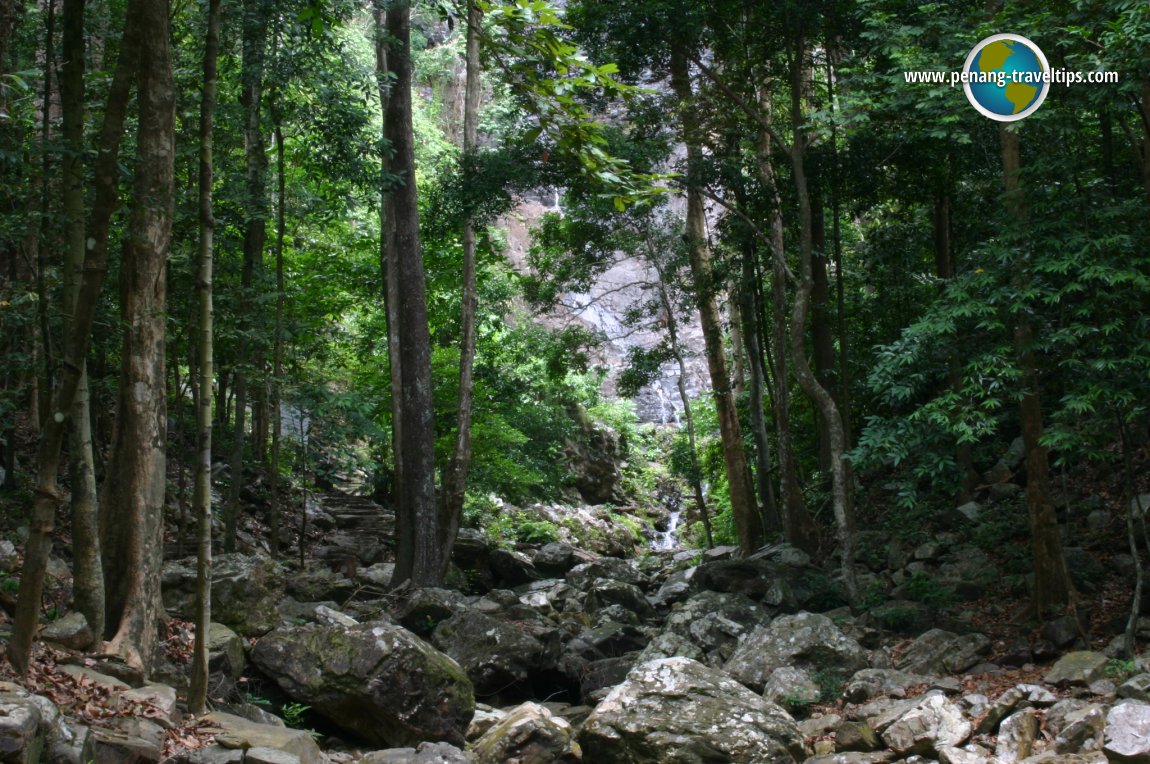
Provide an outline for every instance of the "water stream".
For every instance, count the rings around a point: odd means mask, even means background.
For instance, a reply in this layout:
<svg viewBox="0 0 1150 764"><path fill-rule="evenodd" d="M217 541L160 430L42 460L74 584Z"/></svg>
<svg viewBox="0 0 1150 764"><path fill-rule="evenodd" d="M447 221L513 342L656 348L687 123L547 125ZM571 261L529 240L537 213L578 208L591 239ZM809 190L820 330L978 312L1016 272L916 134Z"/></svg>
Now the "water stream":
<svg viewBox="0 0 1150 764"><path fill-rule="evenodd" d="M652 548L655 550L672 550L679 546L679 542L675 534L680 524L681 516L681 512L678 508L670 510L667 530L658 533L652 541Z"/></svg>

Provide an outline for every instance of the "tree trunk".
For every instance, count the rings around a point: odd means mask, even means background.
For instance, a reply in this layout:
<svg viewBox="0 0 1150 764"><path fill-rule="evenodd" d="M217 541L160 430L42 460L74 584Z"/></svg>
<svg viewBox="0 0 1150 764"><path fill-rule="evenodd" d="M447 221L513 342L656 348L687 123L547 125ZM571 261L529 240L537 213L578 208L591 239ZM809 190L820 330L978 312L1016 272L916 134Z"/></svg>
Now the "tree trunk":
<svg viewBox="0 0 1150 764"><path fill-rule="evenodd" d="M263 253L266 237L267 204L266 191L267 156L261 125L261 114L266 42L269 16L265 0L243 0L241 99L244 110L245 185L246 189L243 249L244 257L241 278L239 334L233 383L236 403L234 418L228 510L225 519L224 549L229 552L235 551L240 509L240 488L243 483L248 398L258 410L258 385L253 380L253 370L260 366L262 336L254 342L251 337L259 335L261 327L254 294L263 268ZM258 437L253 437L253 457L260 460Z"/></svg>
<svg viewBox="0 0 1150 764"><path fill-rule="evenodd" d="M1014 316L1013 341L1021 373L1022 391L1020 411L1027 477L1026 495L1032 540L1034 578L1030 610L1034 617L1042 619L1050 608L1065 605L1073 600L1073 588L1066 569L1056 511L1050 492L1048 450L1041 442L1044 430L1040 382L1033 346L1033 330L1027 307L1023 305ZM1020 178L1020 145L1018 133L1002 125L999 129L1007 213L1014 224L1020 225L1025 214ZM1029 258L1023 242L1019 241L1014 263L1014 285L1018 294L1025 293L1030 279Z"/></svg>
<svg viewBox="0 0 1150 764"><path fill-rule="evenodd" d="M854 566L853 516L848 471L844 456L846 448L844 427L838 407L833 397L813 373L806 349L805 332L814 284L813 222L810 191L807 185L805 158L808 136L803 127L804 119L802 108L807 49L801 35L797 41L791 80L791 113L793 134L790 155L799 210L800 236L800 275L793 308L791 328L791 350L798 385L817 408L826 423L830 460L832 503L841 555L844 586L852 609L859 603Z"/></svg>
<svg viewBox="0 0 1150 764"><path fill-rule="evenodd" d="M679 47L674 46L671 58L672 88L684 108L681 114L684 141L687 147L687 212L685 234L690 260L714 399L718 416L722 446L733 516L742 554L749 554L759 547L764 539L761 518L756 508L743 446L743 438L732 392L727 360L723 344L721 319L715 295L716 286L705 234L705 215L698 164L702 160L696 116L691 105L693 99L687 57Z"/></svg>
<svg viewBox="0 0 1150 764"><path fill-rule="evenodd" d="M199 307L198 395L196 399L196 458L194 466L194 513L197 519L197 575L195 629L188 706L190 712L197 715L204 713L207 697L208 667L208 643L211 615L212 525L211 521L212 397L211 392L214 374L213 320L213 245L215 224L212 199L214 135L213 126L217 94L217 66L221 0L210 0L203 68L203 77L199 129L199 272L196 284Z"/></svg>
<svg viewBox="0 0 1150 764"><path fill-rule="evenodd" d="M790 400L790 385L787 362L788 334L786 280L787 276L781 196L777 185L771 150L771 137L763 128L758 135L758 171L761 182L771 202L772 298L775 393L772 401L776 424L780 471L781 512L784 536L788 542L810 553L817 551L819 544L818 533L802 495L793 445L789 412ZM760 107L765 115L770 116L772 106L765 86L760 88L759 97Z"/></svg>
<svg viewBox="0 0 1150 764"><path fill-rule="evenodd" d="M393 149L389 171L398 181L388 198L388 262L395 264L398 292L399 349L402 386L391 394L400 396L402 480L396 519L402 517L407 529L398 540L395 582L410 580L417 586L439 586L446 568L435 486L434 429L430 347L425 278L420 241L412 117L412 61L410 45L410 4L405 0L389 5L386 16L393 84L386 115L386 135Z"/></svg>
<svg viewBox="0 0 1150 764"><path fill-rule="evenodd" d="M476 342L477 287L476 234L473 221L468 217L463 226L463 281L461 305L460 365L456 439L453 456L443 479L443 510L441 521L444 575L459 528L472 454L471 431L473 388L473 373ZM466 80L464 106L463 148L465 167L469 167L478 145L477 129L481 94L480 39L482 16L475 0L467 0Z"/></svg>
<svg viewBox="0 0 1150 764"><path fill-rule="evenodd" d="M782 526L771 474L771 456L764 409L764 378L760 339L759 308L757 304L753 281L755 277L753 259L756 255L753 250L744 253L743 272L743 281L739 291L742 301L742 323L744 328L742 334L746 351L750 385L750 414L755 444L756 465L755 476L763 508L763 521L765 530L779 532Z"/></svg>
<svg viewBox="0 0 1150 764"><path fill-rule="evenodd" d="M825 224L825 216L821 201L817 196L812 196L812 260L811 327L811 352L816 378L829 392L835 389L835 364L834 341L829 314L830 288L827 270ZM816 411L819 423L819 462L822 470L830 471L830 438L827 423L821 413Z"/></svg>
<svg viewBox="0 0 1150 764"><path fill-rule="evenodd" d="M80 291L85 255L84 185L84 121L85 99L84 76L85 58L84 27L84 0L63 0L63 65L60 83L64 141L67 148L63 158L63 207L67 222L64 279L66 290L65 302L69 316L64 329L65 343L73 342L70 317L74 312ZM86 362L80 357L79 381L71 413L72 419L69 437L74 595L76 606L88 622L94 634L102 634L104 626L104 588L99 541L99 525Z"/></svg>
<svg viewBox="0 0 1150 764"><path fill-rule="evenodd" d="M169 12L167 0L140 1L141 27L148 32L141 36L138 83L139 122L133 208L128 223L121 274L121 308L124 331L116 427L102 518L105 576L108 585L107 632L110 636L110 650L146 672L151 671L158 640L158 623L163 614L159 585L162 556L163 516L166 481L165 303L166 294L165 265L169 249L173 214L175 93L169 43Z"/></svg>
<svg viewBox="0 0 1150 764"><path fill-rule="evenodd" d="M131 0L127 10L117 66L109 92L93 175L94 189L82 281L70 324L69 353L62 364L59 385L53 392L49 416L40 434L37 456L37 482L29 537L26 543L15 617L7 654L14 669L22 676L27 673L30 650L37 629L45 574L60 499L57 482L62 444L73 402L80 383L82 358L86 356L96 309L106 276L109 227L112 215L118 202L119 154L132 85L137 71L141 20L145 0Z"/></svg>
<svg viewBox="0 0 1150 764"><path fill-rule="evenodd" d="M393 233L388 212L391 185L391 160L385 155L381 162L380 176L380 264L383 284L388 340L388 364L391 395L392 453L394 467L390 493L394 504L402 493L403 476L402 463L402 413L401 408L402 368L399 350L400 345L398 308L399 300L398 268L393 261L395 250L391 243ZM387 115L392 85L388 73L386 10L384 0L376 0L373 7L377 85L384 125L383 140L387 140ZM405 517L397 512L396 523L397 551L407 552L412 548L411 529ZM405 561L403 567L410 564Z"/></svg>
<svg viewBox="0 0 1150 764"><path fill-rule="evenodd" d="M282 445L282 405L285 297L284 264L284 241L286 233L286 190L285 151L282 130L277 119L274 131L276 146L277 200L277 221L275 251L276 261L276 297L273 354L273 374L271 390L271 414L272 418L271 449L271 497L269 527L269 551L274 559L279 553L281 488L280 469Z"/></svg>

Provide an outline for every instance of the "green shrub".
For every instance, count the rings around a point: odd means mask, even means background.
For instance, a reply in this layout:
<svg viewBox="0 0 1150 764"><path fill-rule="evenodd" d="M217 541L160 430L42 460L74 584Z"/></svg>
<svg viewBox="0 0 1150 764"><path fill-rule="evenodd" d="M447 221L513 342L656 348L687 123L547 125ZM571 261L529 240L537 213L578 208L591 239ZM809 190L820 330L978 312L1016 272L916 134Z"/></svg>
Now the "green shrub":
<svg viewBox="0 0 1150 764"><path fill-rule="evenodd" d="M928 574L920 571L913 574L911 578L904 586L905 591L908 598L934 608L943 608L954 604L957 600L956 594L952 588L942 585L934 578Z"/></svg>

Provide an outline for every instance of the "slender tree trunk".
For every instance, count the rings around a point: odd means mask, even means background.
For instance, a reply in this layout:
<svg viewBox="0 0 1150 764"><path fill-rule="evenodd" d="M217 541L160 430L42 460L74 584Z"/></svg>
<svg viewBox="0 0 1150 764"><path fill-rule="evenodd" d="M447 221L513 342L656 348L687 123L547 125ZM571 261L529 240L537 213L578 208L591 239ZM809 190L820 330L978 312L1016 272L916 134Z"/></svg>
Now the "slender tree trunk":
<svg viewBox="0 0 1150 764"><path fill-rule="evenodd" d="M813 372L806 348L805 332L814 283L813 222L810 191L807 185L805 158L808 136L803 126L805 120L802 109L807 49L801 34L797 41L791 79L791 113L793 134L790 156L799 210L800 236L800 277L793 307L791 330L791 350L798 385L814 404L826 423L830 454L832 503L841 555L844 585L852 608L858 604L857 582L854 567L854 541L850 478L844 455L846 450L845 435L841 415L834 399Z"/></svg>
<svg viewBox="0 0 1150 764"><path fill-rule="evenodd" d="M253 370L258 370L261 359L259 347L263 339L253 341L248 337L259 333L260 326L254 297L263 267L263 253L266 237L267 204L266 189L267 156L261 125L261 113L268 20L266 0L243 0L241 99L244 110L244 125L246 208L245 213L239 325L241 338L238 344L233 384L236 404L234 414L228 509L225 518L224 549L229 552L235 552L240 510L240 489L243 483L245 447L249 398L254 410L259 408L258 384L253 381ZM254 458L260 460L258 437L253 437ZM254 435L258 434L258 428L253 428Z"/></svg>
<svg viewBox="0 0 1150 764"><path fill-rule="evenodd" d="M245 112L246 210L244 237L243 299L248 308L245 312L252 334L243 356L246 363L241 365L247 399L251 406L251 455L256 463L265 464L268 431L266 369L266 321L256 305L256 295L263 288L264 256L267 234L267 221L270 216L267 185L268 158L262 124L267 44L271 10L268 0L244 0L242 86L242 100Z"/></svg>
<svg viewBox="0 0 1150 764"><path fill-rule="evenodd" d="M139 121L133 207L128 224L121 275L121 305L124 332L116 433L109 468L101 530L108 595L107 629L111 650L147 673L152 667L158 640L158 622L163 613L159 587L166 480L165 277L173 217L175 93L169 43L169 10L167 0L148 0L140 5L142 35L140 48L138 86Z"/></svg>
<svg viewBox="0 0 1150 764"><path fill-rule="evenodd" d="M802 495L792 438L790 418L790 385L787 362L788 332L786 282L787 274L781 197L778 189L771 149L771 138L765 129L760 131L758 145L758 170L761 182L771 202L772 303L775 392L772 401L776 425L780 471L781 512L784 536L788 542L810 553L817 551L819 544L818 533ZM759 91L760 108L769 119L771 112L771 103L765 84Z"/></svg>
<svg viewBox="0 0 1150 764"><path fill-rule="evenodd" d="M197 288L199 313L198 330L199 356L196 409L196 458L194 466L194 513L197 519L197 576L195 636L188 702L189 711L197 715L204 712L207 700L208 664L208 642L211 618L212 525L211 521L212 401L211 391L214 377L213 306L213 253L215 224L212 199L214 134L213 125L217 95L217 69L221 0L210 0L204 56L199 131L199 248Z"/></svg>
<svg viewBox="0 0 1150 764"><path fill-rule="evenodd" d="M1031 610L1034 617L1042 619L1050 608L1067 604L1073 601L1073 588L1066 569L1055 506L1050 496L1048 450L1041 442L1044 431L1040 384L1033 344L1033 330L1028 310L1024 307L1014 315L1013 342L1021 373L1022 391L1020 411L1027 477L1027 501L1031 532L1034 570ZM1018 133L1002 125L999 130L1007 211L1012 222L1021 227L1025 214L1020 177L1020 145ZM1014 285L1018 293L1025 293L1029 282L1029 258L1023 242L1019 240L1014 265Z"/></svg>
<svg viewBox="0 0 1150 764"><path fill-rule="evenodd" d="M812 195L811 213L812 217L812 287L810 311L811 315L811 353L816 379L829 391L835 390L834 370L835 362L834 341L829 313L830 297L830 286L827 269L825 225L825 217L821 199ZM819 424L819 462L822 470L830 471L830 439L828 425L821 412L817 412Z"/></svg>
<svg viewBox="0 0 1150 764"><path fill-rule="evenodd" d="M699 143L697 120L691 105L693 100L687 56L675 45L671 58L672 88L684 108L681 116L684 139L687 146L687 211L685 237L688 248L714 399L717 411L732 512L742 554L749 554L759 547L764 539L761 518L756 508L743 446L743 438L732 392L727 360L723 344L721 319L715 295L716 285L705 235L705 215L698 164L702 158Z"/></svg>
<svg viewBox="0 0 1150 764"><path fill-rule="evenodd" d="M25 545L25 560L22 568L15 618L7 653L13 667L20 676L27 673L30 651L38 624L45 573L60 499L57 482L62 444L81 375L81 360L87 354L96 308L106 275L109 227L113 211L118 203L119 153L131 90L137 69L142 7L146 0L131 0L127 10L117 66L109 92L93 177L94 190L83 275L71 322L70 352L62 365L58 388L53 391L51 411L40 434L37 456L37 483L29 538Z"/></svg>
<svg viewBox="0 0 1150 764"><path fill-rule="evenodd" d="M765 530L778 533L782 527L777 500L771 474L771 456L764 409L764 378L761 354L759 314L753 282L755 277L753 261L755 255L754 250L744 253L743 282L739 290L743 305L742 316L744 345L747 353L750 387L750 416L756 447L756 480L763 507L763 519Z"/></svg>
<svg viewBox="0 0 1150 764"><path fill-rule="evenodd" d="M390 48L389 61L394 78L386 116L386 133L393 150L390 172L399 182L388 197L389 261L395 264L398 287L399 349L402 373L402 388L391 393L401 397L401 455L403 472L397 517L402 516L410 532L400 537L394 581L401 582L410 579L417 586L439 586L446 568L435 486L434 428L429 328L426 301L426 285L420 241L412 117L412 62L410 40L410 3L402 0L389 6L386 16Z"/></svg>
<svg viewBox="0 0 1150 764"><path fill-rule="evenodd" d="M388 213L391 181L391 160L386 156L381 160L380 177L380 259L388 338L388 364L391 395L392 455L394 466L391 493L392 501L397 503L402 492L402 424L401 397L397 392L402 389L402 368L399 350L400 345L398 308L399 298L398 268L391 258L396 253L389 243L393 234ZM387 127L386 122L392 85L388 73L388 62L385 1L377 0L373 5L375 37L376 72L381 111L384 116L384 132L383 139L387 141ZM397 550L408 550L412 549L411 530L406 517L397 512L396 521Z"/></svg>
<svg viewBox="0 0 1150 764"><path fill-rule="evenodd" d="M55 65L55 31L56 7L55 0L48 0L46 27L44 41L44 58L40 139L40 174L34 186L39 193L38 206L28 228L27 247L30 257L35 263L35 277L40 338L39 355L39 399L40 425L50 409L50 400L55 383L55 350L50 328L50 304L47 283L48 260L46 250L52 192L50 182L50 152L52 116L52 84Z"/></svg>
<svg viewBox="0 0 1150 764"><path fill-rule="evenodd" d="M275 251L276 261L276 296L273 356L273 375L271 393L272 438L271 443L271 499L269 529L269 550L273 558L279 555L280 535L281 488L280 469L282 442L282 406L285 296L284 267L284 241L286 233L286 189L285 150L282 130L277 118L274 134L276 146L277 202L277 221Z"/></svg>
<svg viewBox="0 0 1150 764"><path fill-rule="evenodd" d="M84 76L84 0L63 0L63 64L60 82L64 140L66 147L63 163L63 205L67 223L64 277L67 291L65 301L69 314L74 313L80 291L85 255L84 185L84 117L85 99ZM85 617L94 634L102 634L104 626L104 588L99 541L99 525L86 362L81 357L78 386L71 412L70 449L70 466L74 597L77 609ZM66 343L74 342L69 319L65 324L64 334Z"/></svg>
<svg viewBox="0 0 1150 764"><path fill-rule="evenodd" d="M477 245L474 223L469 217L463 226L463 283L461 305L460 365L456 439L453 456L443 479L443 513L441 521L444 575L459 527L472 455L471 432L473 389L473 373L476 343L476 317L478 304L476 251ZM465 167L470 166L478 146L478 122L481 92L480 36L482 19L476 0L468 0L463 145Z"/></svg>

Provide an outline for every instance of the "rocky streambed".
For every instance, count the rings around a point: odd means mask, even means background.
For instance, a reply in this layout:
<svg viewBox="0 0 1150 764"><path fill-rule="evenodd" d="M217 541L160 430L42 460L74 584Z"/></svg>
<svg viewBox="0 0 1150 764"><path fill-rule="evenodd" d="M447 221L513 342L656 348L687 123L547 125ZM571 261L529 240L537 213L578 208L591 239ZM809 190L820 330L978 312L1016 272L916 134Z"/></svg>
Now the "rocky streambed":
<svg viewBox="0 0 1150 764"><path fill-rule="evenodd" d="M748 559L733 559L731 549L659 553L636 559L604 555L561 542L507 549L490 546L479 534L465 534L455 558L460 589L390 589L391 564L360 559L351 567L294 569L259 555L219 555L213 586L212 713L190 726L180 709L187 673L176 652L150 682L118 673L114 663L76 655L69 680L121 712L77 718L59 713L50 694L0 684L0 754L5 762L156 762L165 757L188 764L335 762L615 763L774 762L1150 762L1150 675L1144 662L1118 660L1118 644L1086 644L1077 630L1057 622L1014 645L975 629L974 620L903 598L904 586L857 617L844 607L834 577L789 545L768 546ZM936 545L861 558L866 577L910 583L926 570L958 592L987 586L970 549ZM165 607L178 619L191 614L195 567L189 558L167 564L163 584ZM83 641L83 620L70 616L48 626L42 637L62 650Z"/></svg>

